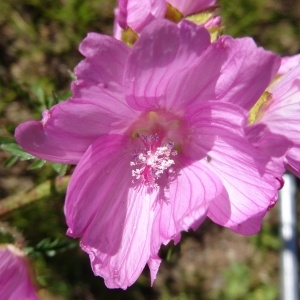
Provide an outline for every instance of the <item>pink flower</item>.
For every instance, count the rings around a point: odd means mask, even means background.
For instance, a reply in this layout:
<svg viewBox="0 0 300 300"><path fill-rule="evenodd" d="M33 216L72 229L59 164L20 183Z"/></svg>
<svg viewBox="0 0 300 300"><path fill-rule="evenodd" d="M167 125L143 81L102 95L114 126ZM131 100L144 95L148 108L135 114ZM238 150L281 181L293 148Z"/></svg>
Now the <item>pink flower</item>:
<svg viewBox="0 0 300 300"><path fill-rule="evenodd" d="M188 16L210 8L214 6L217 0L172 0L168 1L164 0L118 0L118 7L115 12L114 36L121 41L122 37L122 29L127 29L128 27L136 33L141 33L144 28L153 21L159 19L168 18L178 23L183 18ZM207 27L215 27L220 26L221 18L212 14L212 17L207 20Z"/></svg>
<svg viewBox="0 0 300 300"><path fill-rule="evenodd" d="M0 281L1 299L10 300L16 300L20 299L29 300L37 300L39 299L36 293L30 277L30 273L29 266L24 253L14 246L12 245L1 245L0 250Z"/></svg>
<svg viewBox="0 0 300 300"><path fill-rule="evenodd" d="M260 108L256 117L255 123L249 130L249 135L252 140L256 140L257 146L263 149L274 157L277 157L279 164L283 164L289 171L293 172L296 176L300 177L300 125L299 121L300 111L300 64L289 71L274 83L265 94L265 98ZM262 130L258 131L257 126L264 126L268 130L267 134Z"/></svg>
<svg viewBox="0 0 300 300"><path fill-rule="evenodd" d="M107 286L111 288L125 288L134 283L148 263L153 284L161 260L157 254L161 245L173 240L177 243L183 230L196 229L207 215L215 222L242 234L253 234L259 230L262 218L273 203L280 184L277 178L281 175L267 155L253 147L245 137L244 130L247 123L247 111L241 107L251 107L276 73L280 62L276 55L256 47L251 39L235 39L223 36L212 44L207 29L184 21L179 27L169 21L162 20L151 23L144 31L132 49L112 38L91 32L79 47L85 58L75 69L77 80L72 84L73 97L69 100L56 105L46 113L43 121L31 121L20 125L16 130L16 139L25 150L39 157L56 162L78 164L68 187L65 210L70 236L81 237L81 248L89 254L94 273L103 277Z"/></svg>

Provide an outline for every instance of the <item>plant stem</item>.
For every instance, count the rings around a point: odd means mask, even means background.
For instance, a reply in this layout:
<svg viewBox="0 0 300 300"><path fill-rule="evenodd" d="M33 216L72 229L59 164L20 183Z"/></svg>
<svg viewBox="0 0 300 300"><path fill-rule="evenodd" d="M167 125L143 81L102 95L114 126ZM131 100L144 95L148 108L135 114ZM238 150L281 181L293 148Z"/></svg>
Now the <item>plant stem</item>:
<svg viewBox="0 0 300 300"><path fill-rule="evenodd" d="M52 180L48 180L36 186L32 189L28 191L22 192L12 195L0 200L0 216L8 213L23 206L39 200L41 200L53 194L61 194L66 191L67 186L71 176L65 176L63 177L58 177Z"/></svg>

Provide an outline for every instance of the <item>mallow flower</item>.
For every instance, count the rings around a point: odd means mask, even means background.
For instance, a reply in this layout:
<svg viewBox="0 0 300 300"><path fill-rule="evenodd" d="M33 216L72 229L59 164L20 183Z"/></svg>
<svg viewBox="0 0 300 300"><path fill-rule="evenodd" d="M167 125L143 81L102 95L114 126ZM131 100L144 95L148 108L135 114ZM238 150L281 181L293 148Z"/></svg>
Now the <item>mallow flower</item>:
<svg viewBox="0 0 300 300"><path fill-rule="evenodd" d="M213 11L214 11L216 0L168 0L170 1L162 0L119 0L115 13L114 36L118 39L123 41L129 44L133 44L144 28L154 20L166 18L176 23L180 22L183 18L191 17L194 22L198 24L204 24L207 28L211 28L213 34L217 35L221 21L220 16L216 16Z"/></svg>
<svg viewBox="0 0 300 300"><path fill-rule="evenodd" d="M4 245L0 245L0 281L1 299L10 300L24 299L25 300L39 300L35 290L34 285L31 279L31 274L28 262L26 258L26 254L19 249L13 245L6 244Z"/></svg>
<svg viewBox="0 0 300 300"><path fill-rule="evenodd" d="M255 142L257 146L277 158L279 164L283 164L285 168L293 173L300 178L300 124L299 120L300 110L300 66L299 64L293 68L290 64L294 62L297 57L293 57L289 64L286 64L287 60L283 61L287 71L283 73L284 67L279 68L283 74L280 78L276 78L275 82L265 91L256 105L256 109L252 123L254 123L248 130L249 138ZM263 125L267 130L261 130ZM290 65L290 69L286 66Z"/></svg>
<svg viewBox="0 0 300 300"><path fill-rule="evenodd" d="M80 52L86 57L75 68L76 79L72 85L72 98L56 105L44 112L42 121L29 121L18 126L15 135L18 142L29 153L47 160L77 165L69 184L66 197L65 212L68 228L68 235L81 239L81 248L89 254L94 273L103 277L108 288L126 288L135 282L147 263L150 270L152 284L156 276L161 260L158 254L161 245L172 241L179 242L181 231L196 229L207 216L215 222L236 232L247 235L256 233L260 229L262 218L273 204L280 184L281 171L268 155L254 147L249 141L244 132L248 119L248 109L263 92L277 71L281 60L274 54L257 47L250 38L234 39L226 35L211 44L209 32L203 27L184 21L179 26L166 20L159 20L152 23L144 30L136 44L131 48L111 37L90 32L80 45Z"/></svg>

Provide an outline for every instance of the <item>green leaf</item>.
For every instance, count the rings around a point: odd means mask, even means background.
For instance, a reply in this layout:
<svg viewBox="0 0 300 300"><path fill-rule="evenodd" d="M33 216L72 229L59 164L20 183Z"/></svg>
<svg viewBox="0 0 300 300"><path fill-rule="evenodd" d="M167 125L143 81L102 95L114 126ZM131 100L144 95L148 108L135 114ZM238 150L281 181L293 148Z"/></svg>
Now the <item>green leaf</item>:
<svg viewBox="0 0 300 300"><path fill-rule="evenodd" d="M9 168L11 167L18 161L19 157L15 156L12 156L6 160L4 164L4 167Z"/></svg>
<svg viewBox="0 0 300 300"><path fill-rule="evenodd" d="M26 152L19 146L15 143L9 143L7 144L2 144L1 147L4 150L12 153L13 155L18 157L23 160L27 160L34 159L35 157L31 155Z"/></svg>
<svg viewBox="0 0 300 300"><path fill-rule="evenodd" d="M61 240L57 238L55 239L49 238L45 238L33 247L28 247L27 246L26 251L29 255L33 257L37 257L41 255L44 256L52 257L59 253L62 253L68 250L73 249L77 247L77 243L74 241L69 241Z"/></svg>
<svg viewBox="0 0 300 300"><path fill-rule="evenodd" d="M64 176L67 170L68 166L67 164L52 163L51 166L60 176Z"/></svg>
<svg viewBox="0 0 300 300"><path fill-rule="evenodd" d="M75 73L72 71L68 69L67 71L70 78L75 81L77 79Z"/></svg>
<svg viewBox="0 0 300 300"><path fill-rule="evenodd" d="M0 136L0 143L1 145L4 144L8 144L13 143L16 141L12 138L9 138Z"/></svg>
<svg viewBox="0 0 300 300"><path fill-rule="evenodd" d="M45 160L40 159L36 160L31 164L28 166L27 170L33 170L41 168L45 165L46 161L46 160Z"/></svg>

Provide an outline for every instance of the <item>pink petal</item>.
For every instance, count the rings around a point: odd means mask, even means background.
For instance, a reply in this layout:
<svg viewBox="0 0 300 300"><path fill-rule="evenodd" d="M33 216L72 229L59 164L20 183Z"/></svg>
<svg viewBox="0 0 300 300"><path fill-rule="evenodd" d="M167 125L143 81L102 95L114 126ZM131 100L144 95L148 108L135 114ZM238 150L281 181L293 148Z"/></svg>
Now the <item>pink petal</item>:
<svg viewBox="0 0 300 300"><path fill-rule="evenodd" d="M271 131L269 127L262 123L256 123L246 128L246 134L250 142L258 148L267 153L272 157L273 161L276 161L278 165L282 167L282 173L284 173L283 162L287 152L293 145L291 141L284 136L279 133L275 133Z"/></svg>
<svg viewBox="0 0 300 300"><path fill-rule="evenodd" d="M117 7L114 11L115 19L114 17L113 32L113 37L119 40L123 39L122 38L122 27L120 26L118 21L120 13L119 14L119 10Z"/></svg>
<svg viewBox="0 0 300 300"><path fill-rule="evenodd" d="M288 155L285 160L286 170L290 171L292 173L299 178L300 178L300 170L299 157L300 147L294 147L289 151Z"/></svg>
<svg viewBox="0 0 300 300"><path fill-rule="evenodd" d="M126 105L123 93L123 80L125 64L131 50L123 43L111 37L95 33L89 33L80 45L79 50L86 58L76 66L74 72L76 76L76 81L73 82L72 87L73 97L97 101L101 101L102 95L108 95L114 98L115 105L122 106Z"/></svg>
<svg viewBox="0 0 300 300"><path fill-rule="evenodd" d="M184 69L171 79L166 88L166 96L167 102L166 106L171 107L175 107L179 110L185 110L186 107L202 101L212 100L217 99L218 96L216 87L217 87L222 68L226 63L228 59L228 53L229 49L224 46L221 37L218 41L210 45L195 61Z"/></svg>
<svg viewBox="0 0 300 300"><path fill-rule="evenodd" d="M161 262L161 260L158 255L153 255L149 260L147 263L150 271L151 281L151 286L153 285L154 281L156 278L157 273Z"/></svg>
<svg viewBox="0 0 300 300"><path fill-rule="evenodd" d="M19 144L28 152L38 157L48 160L63 163L77 163L91 143L102 134L110 132L120 132L124 131L130 120L135 118L136 114L128 105L123 94L123 78L124 66L130 49L122 43L110 37L100 35L94 33L90 33L80 46L80 50L86 57L75 69L77 79L72 86L74 96L71 100L63 102L55 106L49 111L45 111L42 122L33 121L22 124L16 129L16 138Z"/></svg>
<svg viewBox="0 0 300 300"><path fill-rule="evenodd" d="M210 44L210 38L209 34L204 28L188 22L182 22L179 30L176 25L166 20L161 20L152 23L144 30L136 44L135 44L129 57L125 73L125 90L128 103L134 108L138 110L150 109L161 105L165 100L165 91L172 78L176 78L182 70L193 64L195 60Z"/></svg>
<svg viewBox="0 0 300 300"><path fill-rule="evenodd" d="M281 78L276 84L271 87L270 91L273 95L274 101L275 102L272 106L273 109L275 109L275 105L276 103L276 107L281 106L285 106L290 103L291 104L298 103L297 100L299 99L300 89L300 63L299 65L292 69L282 77Z"/></svg>
<svg viewBox="0 0 300 300"><path fill-rule="evenodd" d="M163 18L165 14L166 8L166 1L158 0L146 0L142 1L136 0L119 0L118 3L119 10L119 14L118 21L120 26L124 29L129 26L131 28L135 31L140 33L144 27L152 21L158 18Z"/></svg>
<svg viewBox="0 0 300 300"><path fill-rule="evenodd" d="M224 37L224 44L230 49L227 64L224 65L222 69L222 73L218 81L217 87L217 99L237 104L248 110L255 104L257 100L275 76L280 65L280 57L273 53L257 46L251 38L247 38L233 39L229 37Z"/></svg>
<svg viewBox="0 0 300 300"><path fill-rule="evenodd" d="M128 1L130 0L118 0L118 6L117 11L118 9L118 15L116 16L117 20L118 23L121 28L126 29L127 25L127 9Z"/></svg>
<svg viewBox="0 0 300 300"><path fill-rule="evenodd" d="M156 275L157 269L153 264L159 265L160 260L156 253L152 256L151 249L151 236L154 213L153 204L155 200L155 195L143 195L138 191L131 189L127 195L127 199L124 200L124 194L108 200L116 200L121 207L119 210L105 209L105 212L109 212L110 220L103 219L103 214L98 210L98 214L95 216L96 220L87 229L82 239L81 245L82 249L88 253L90 257L93 270L95 274L104 278L106 286L110 288L120 288L125 289L134 283L140 275L147 262L152 268L152 275L151 282L153 283ZM122 206L121 196L126 203ZM105 201L99 201L101 205L109 205L102 203Z"/></svg>
<svg viewBox="0 0 300 300"><path fill-rule="evenodd" d="M300 65L300 54L299 54L292 56L288 56L282 57L281 63L280 67L278 71L278 75L283 75L285 74L294 68Z"/></svg>
<svg viewBox="0 0 300 300"><path fill-rule="evenodd" d="M120 135L104 135L98 138L87 150L77 166L70 181L67 193L65 207L65 211L67 219L67 223L71 230L69 233L74 237L82 236L96 213L98 208L104 200L102 195L117 191L116 184L121 191L117 196L124 194L124 205L126 206L127 193L132 180L130 169L131 150L130 150L121 136ZM120 204L117 201L107 198L111 203L106 209ZM111 178L117 178L122 171L122 178L117 182ZM98 186L101 186L102 192L98 191ZM88 201L89 205L85 205Z"/></svg>
<svg viewBox="0 0 300 300"><path fill-rule="evenodd" d="M282 169L279 170L277 165L272 163L269 157L251 145L245 136L243 129L247 121L247 115L236 106L228 103L216 102L209 102L187 113L191 124L195 125L195 139L194 144L191 148L191 154L198 153L201 162L214 173L223 184L224 190L222 194L211 201L208 211L208 216L215 222L223 226L228 227L239 233L247 235L256 233L260 229L262 218L268 210L276 201L277 190L281 187L280 178ZM201 158L202 153L206 153L206 158Z"/></svg>
<svg viewBox="0 0 300 300"><path fill-rule="evenodd" d="M300 174L300 161L299 157L300 149L300 128L299 124L300 106L300 65L284 75L270 90L272 94L272 99L264 112L260 122L267 125L271 131L275 134L281 135L293 143L293 145L286 155L286 164L290 164L291 170L298 175Z"/></svg>
<svg viewBox="0 0 300 300"><path fill-rule="evenodd" d="M211 17L208 21L206 21L204 25L207 29L208 28L220 27L221 25L222 20L220 16L215 16Z"/></svg>
<svg viewBox="0 0 300 300"><path fill-rule="evenodd" d="M195 63L178 74L170 83L167 90L167 96L171 106L175 105L179 102L182 108L198 100L220 100L237 104L247 109L252 107L271 81L277 70L280 62L280 58L274 54L257 47L251 38L234 39L226 36L221 37L208 48Z"/></svg>
<svg viewBox="0 0 300 300"><path fill-rule="evenodd" d="M121 288L125 289L135 281L141 273L147 262L151 265L152 272L156 272L160 260L156 253L151 253L150 244L153 219L156 212L153 205L156 197L155 193L149 195L143 190L134 189L132 185L133 178L131 174L130 161L132 153L122 136L114 135L107 135L100 138L89 148L76 168L68 189L65 207L65 212L69 229L68 234L74 237L82 236L81 247L89 254L93 270L95 274L103 277L108 288Z"/></svg>
<svg viewBox="0 0 300 300"><path fill-rule="evenodd" d="M170 185L163 195L158 194L162 198L161 203L161 207L156 217L152 233L152 246L153 252L158 251L161 244L166 244L173 239L175 243L179 242L181 231L188 231L191 227L195 230L206 217L207 210L211 201L222 193L223 187L222 183L215 174L204 165L198 162L191 163L186 157L175 163L180 170L176 179L170 182Z"/></svg>
<svg viewBox="0 0 300 300"><path fill-rule="evenodd" d="M191 14L195 14L216 4L216 0L168 0L168 3L175 7L185 16L187 16Z"/></svg>
<svg viewBox="0 0 300 300"><path fill-rule="evenodd" d="M24 299L29 300L37 300L39 299L36 293L32 282L30 276L29 266L24 253L12 245L3 245L0 249L0 281L1 299L10 300Z"/></svg>
<svg viewBox="0 0 300 300"><path fill-rule="evenodd" d="M15 135L17 141L24 150L40 158L61 163L76 164L93 141L98 138L101 134L114 131L123 131L128 123L128 116L132 116L133 112L125 107L120 107L116 112L114 101L110 97L103 95L101 101L77 100L70 100L62 102L52 107L50 111L45 111L43 121L31 121L23 123L16 128Z"/></svg>

